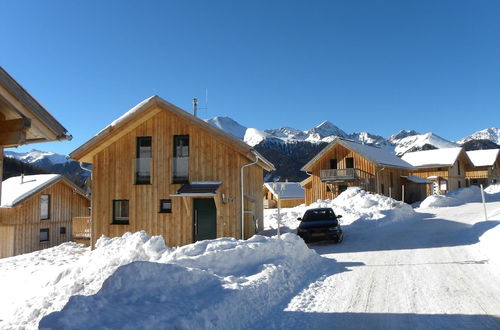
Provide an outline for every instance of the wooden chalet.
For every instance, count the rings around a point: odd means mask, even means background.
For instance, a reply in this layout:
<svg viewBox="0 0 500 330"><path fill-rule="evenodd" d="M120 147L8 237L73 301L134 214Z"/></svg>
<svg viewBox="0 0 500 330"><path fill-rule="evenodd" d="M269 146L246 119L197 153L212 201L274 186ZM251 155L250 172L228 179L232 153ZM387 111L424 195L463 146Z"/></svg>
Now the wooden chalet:
<svg viewBox="0 0 500 330"><path fill-rule="evenodd" d="M0 183L3 179L3 149L31 143L70 140L71 136L67 134L66 129L39 103L18 83L0 66Z"/></svg>
<svg viewBox="0 0 500 330"><path fill-rule="evenodd" d="M300 205L304 203L304 188L297 182L269 182L264 184L263 188L264 202L264 208L274 208L278 207L278 198L280 203L280 207L288 208Z"/></svg>
<svg viewBox="0 0 500 330"><path fill-rule="evenodd" d="M397 199L402 199L402 186L409 172L415 168L391 153L383 149L358 143L353 141L337 137L304 166L302 170L311 175L301 183L305 190L305 201L307 206L318 200L332 199L351 186L358 186L368 191L382 194Z"/></svg>
<svg viewBox="0 0 500 330"><path fill-rule="evenodd" d="M90 201L79 188L59 174L42 174L12 177L2 182L4 194L1 199L0 212L0 258L8 257L31 252L58 245L71 240L72 226L72 218L79 216L89 216Z"/></svg>
<svg viewBox="0 0 500 330"><path fill-rule="evenodd" d="M157 96L153 96L140 103L69 155L75 160L92 163L92 243L102 235L113 237L120 236L126 232L144 230L151 235L162 235L169 246L184 245L200 240L226 236L238 238L247 238L263 227L263 209L262 190L264 170L273 171L274 166L243 142L212 126Z"/></svg>
<svg viewBox="0 0 500 330"><path fill-rule="evenodd" d="M500 149L489 149L485 150L466 151L466 153L474 167L466 169L466 181L468 185L482 185L485 187L491 184L500 182Z"/></svg>
<svg viewBox="0 0 500 330"><path fill-rule="evenodd" d="M432 183L427 190L427 195L434 194L443 194L466 186L466 170L474 167L465 151L460 147L455 148L446 148L406 153L402 156L402 159L416 168L416 169L410 172L410 175L430 180Z"/></svg>

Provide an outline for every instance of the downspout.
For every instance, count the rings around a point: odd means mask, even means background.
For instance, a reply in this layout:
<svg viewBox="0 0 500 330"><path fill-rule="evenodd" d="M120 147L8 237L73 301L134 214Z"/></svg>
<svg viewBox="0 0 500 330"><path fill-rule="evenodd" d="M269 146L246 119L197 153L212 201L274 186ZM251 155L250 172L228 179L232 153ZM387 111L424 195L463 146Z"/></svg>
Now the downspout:
<svg viewBox="0 0 500 330"><path fill-rule="evenodd" d="M383 171L384 169L385 171L385 167L382 167L381 169L376 172L376 183L377 185L376 190L377 194L380 194L380 189L379 176L379 172Z"/></svg>
<svg viewBox="0 0 500 330"><path fill-rule="evenodd" d="M257 164L260 158L257 154L254 154L256 158L254 162L241 166L240 171L240 182L241 206L241 238L243 241L244 237L244 172L244 168Z"/></svg>
<svg viewBox="0 0 500 330"><path fill-rule="evenodd" d="M91 226L90 230L91 230L90 235L90 239L89 246L90 244L90 249L93 249L92 232L92 215L93 211L92 202L92 197L91 199L90 216L91 222ZM92 170L88 169L83 166L83 162L80 161L79 164L80 168L86 171L90 172L91 183L92 182L93 184L93 177L92 179L93 174Z"/></svg>

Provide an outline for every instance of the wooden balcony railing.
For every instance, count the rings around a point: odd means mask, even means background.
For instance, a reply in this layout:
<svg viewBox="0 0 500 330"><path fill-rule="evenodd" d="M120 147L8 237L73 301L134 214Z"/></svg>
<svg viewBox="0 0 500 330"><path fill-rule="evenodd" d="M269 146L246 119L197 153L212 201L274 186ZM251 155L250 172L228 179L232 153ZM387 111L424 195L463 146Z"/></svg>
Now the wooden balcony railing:
<svg viewBox="0 0 500 330"><path fill-rule="evenodd" d="M321 181L338 182L349 181L354 180L359 178L359 170L354 168L347 168L343 169L329 169L321 170L320 173L320 177Z"/></svg>
<svg viewBox="0 0 500 330"><path fill-rule="evenodd" d="M75 239L89 238L90 240L91 234L91 218L89 217L74 217L72 220L72 238Z"/></svg>

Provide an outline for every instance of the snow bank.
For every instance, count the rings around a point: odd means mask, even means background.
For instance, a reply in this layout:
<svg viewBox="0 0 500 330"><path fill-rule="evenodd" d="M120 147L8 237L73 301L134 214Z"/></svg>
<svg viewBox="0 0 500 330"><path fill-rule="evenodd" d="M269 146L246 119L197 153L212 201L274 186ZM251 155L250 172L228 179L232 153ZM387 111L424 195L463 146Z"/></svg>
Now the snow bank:
<svg viewBox="0 0 500 330"><path fill-rule="evenodd" d="M62 309L72 295L90 295L96 293L101 287L103 282L121 266L136 261L151 261L158 260L162 254L170 250L164 244L163 238L157 236L149 237L143 231L132 234L128 233L121 237L111 238L102 237L97 243L97 247L93 252L74 243L66 243L56 247L32 253L5 259L0 262L0 273L2 298L0 298L0 309L6 308L5 315L0 314L0 328L31 329L37 328L39 320L44 316L54 311ZM4 289L13 294L9 296L4 296Z"/></svg>
<svg viewBox="0 0 500 330"><path fill-rule="evenodd" d="M482 252L488 257L490 262L498 264L500 267L500 254L498 253L500 250L500 225L497 225L491 229L487 231L482 235L480 237L479 247ZM500 208L488 215L488 219L491 221L500 221Z"/></svg>
<svg viewBox="0 0 500 330"><path fill-rule="evenodd" d="M377 225L404 220L414 217L415 213L409 205L382 195L369 193L362 189L357 187L350 187L336 198L332 200L320 200L308 206L302 205L293 208L281 209L281 224L283 232L294 232L299 224L298 217L302 217L306 210L311 208L326 207L331 207L337 215L342 215L341 222L344 225L350 225L354 223ZM269 234L274 233L277 226L278 213L276 209L265 210L265 229L262 233Z"/></svg>
<svg viewBox="0 0 500 330"><path fill-rule="evenodd" d="M55 312L43 318L39 327L48 328L94 328L155 329L168 327L187 329L210 328L245 328L256 320L265 316L272 308L304 283L311 271L321 262L322 258L306 246L300 238L293 234L283 235L281 240L257 235L245 241L228 238L203 241L174 249L165 248L162 238L149 237L144 233L137 233L115 239L101 239L96 250L89 253L81 261L88 268L75 271L68 269L61 273L61 277L54 280L51 292L62 292L65 297L56 300L65 303L69 297L63 293L68 292L74 295L60 312ZM74 281L80 289L74 290L66 285ZM58 311L63 307L59 304L50 311ZM92 281L90 274L96 277ZM48 310L40 314L46 315Z"/></svg>
<svg viewBox="0 0 500 330"><path fill-rule="evenodd" d="M444 207L457 206L473 202L482 202L481 193L481 189L477 186L471 186L466 188L462 188L455 190L443 195L431 195L421 202L420 206L421 208L440 207ZM486 202L500 199L500 184L494 184L496 185L491 185L484 189L485 195Z"/></svg>

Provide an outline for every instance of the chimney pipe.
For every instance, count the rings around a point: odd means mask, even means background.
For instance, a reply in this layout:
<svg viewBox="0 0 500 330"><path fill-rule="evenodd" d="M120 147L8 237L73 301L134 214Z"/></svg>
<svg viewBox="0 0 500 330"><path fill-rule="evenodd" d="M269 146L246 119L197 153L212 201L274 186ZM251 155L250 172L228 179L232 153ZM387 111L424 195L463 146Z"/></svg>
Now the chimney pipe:
<svg viewBox="0 0 500 330"><path fill-rule="evenodd" d="M194 116L197 117L198 100L197 98L196 98L194 98L192 99L193 107Z"/></svg>

